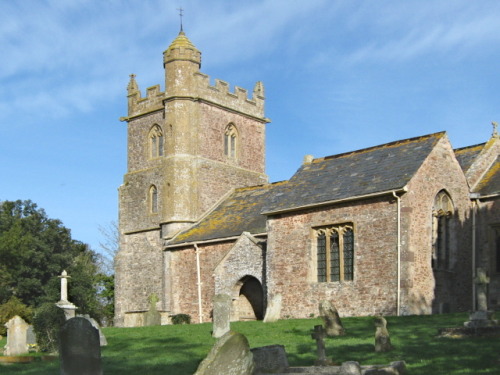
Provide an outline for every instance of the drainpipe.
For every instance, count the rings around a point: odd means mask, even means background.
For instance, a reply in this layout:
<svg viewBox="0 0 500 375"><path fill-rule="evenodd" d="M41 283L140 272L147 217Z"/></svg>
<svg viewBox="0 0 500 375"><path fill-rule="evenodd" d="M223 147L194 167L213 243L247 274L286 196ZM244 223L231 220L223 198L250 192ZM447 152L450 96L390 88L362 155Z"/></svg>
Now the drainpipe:
<svg viewBox="0 0 500 375"><path fill-rule="evenodd" d="M199 249L196 243L195 242L194 246L196 254L197 275L198 296L198 305L199 323L203 323L202 316L202 304L201 283L201 275L200 264Z"/></svg>
<svg viewBox="0 0 500 375"><path fill-rule="evenodd" d="M471 265L472 263L472 311L475 312L476 310L476 286L474 281L475 277L476 267L476 212L478 205L478 199L473 199L472 218L472 260Z"/></svg>
<svg viewBox="0 0 500 375"><path fill-rule="evenodd" d="M401 198L397 195L395 191L391 192L397 201L397 316L400 316L400 311L401 289Z"/></svg>

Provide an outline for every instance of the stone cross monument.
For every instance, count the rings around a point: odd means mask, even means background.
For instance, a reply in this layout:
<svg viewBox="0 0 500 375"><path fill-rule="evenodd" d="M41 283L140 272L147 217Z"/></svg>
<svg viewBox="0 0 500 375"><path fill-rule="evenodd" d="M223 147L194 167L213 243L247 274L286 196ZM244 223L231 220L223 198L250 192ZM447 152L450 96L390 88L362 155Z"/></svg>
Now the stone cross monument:
<svg viewBox="0 0 500 375"><path fill-rule="evenodd" d="M464 323L465 327L471 328L486 327L494 326L498 325L498 321L493 319L493 311L488 311L487 304L487 288L490 281L489 277L486 275L486 271L481 268L477 268L476 272L476 276L474 281L476 288L477 311L470 314L470 320Z"/></svg>
<svg viewBox="0 0 500 375"><path fill-rule="evenodd" d="M55 304L64 311L66 319L67 320L75 317L75 310L78 308L74 304L68 301L68 297L67 280L70 277L64 269L59 277L61 280L61 292L60 301Z"/></svg>

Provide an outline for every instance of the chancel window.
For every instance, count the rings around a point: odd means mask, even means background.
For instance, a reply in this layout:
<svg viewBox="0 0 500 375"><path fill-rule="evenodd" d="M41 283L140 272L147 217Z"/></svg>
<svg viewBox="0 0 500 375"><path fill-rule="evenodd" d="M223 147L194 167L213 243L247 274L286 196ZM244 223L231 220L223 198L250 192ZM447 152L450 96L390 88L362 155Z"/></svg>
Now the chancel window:
<svg viewBox="0 0 500 375"><path fill-rule="evenodd" d="M352 224L344 224L342 225L337 225L321 228L315 230L316 240L317 272L317 278L318 282L329 282L352 281L354 274L354 233Z"/></svg>
<svg viewBox="0 0 500 375"><path fill-rule="evenodd" d="M226 127L224 135L224 153L228 158L235 159L236 157L236 149L238 140L238 136L236 126L235 128L234 124L230 124Z"/></svg>
<svg viewBox="0 0 500 375"><path fill-rule="evenodd" d="M158 211L158 191L156 187L157 186L152 185L150 188L149 199L150 197L150 209L151 213L157 213Z"/></svg>
<svg viewBox="0 0 500 375"><path fill-rule="evenodd" d="M451 220L454 210L452 201L449 195L445 191L441 191L437 195L434 202L433 213L433 244L432 265L433 269L446 270L450 268L450 259L452 232Z"/></svg>
<svg viewBox="0 0 500 375"><path fill-rule="evenodd" d="M150 157L153 158L163 156L164 152L164 139L162 130L159 125L155 125L151 130L149 134L150 148Z"/></svg>

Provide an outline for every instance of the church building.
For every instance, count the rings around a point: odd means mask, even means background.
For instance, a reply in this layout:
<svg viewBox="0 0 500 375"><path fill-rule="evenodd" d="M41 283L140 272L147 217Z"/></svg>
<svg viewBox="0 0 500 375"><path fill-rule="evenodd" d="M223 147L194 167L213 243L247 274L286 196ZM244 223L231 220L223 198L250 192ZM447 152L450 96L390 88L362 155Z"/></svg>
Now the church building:
<svg viewBox="0 0 500 375"><path fill-rule="evenodd" d="M115 325L120 326L141 326L153 299L165 325L174 314L189 314L194 322L211 322L212 300L217 293L232 296L232 320L264 319L268 305L279 303L281 319L317 317L319 301L331 300L342 316L425 314L473 310L475 306L474 279L477 267L485 269L490 278L488 303L491 308L500 308L500 140L495 124L491 138L483 144L454 150L445 132L429 134L341 154L317 158L307 155L297 172L287 181L269 183L265 171L265 136L267 120L264 111L264 84L257 81L251 93L237 86L231 91L228 83L217 79L212 86L209 77L201 72L201 53L182 30L162 55L165 72L165 92L158 85L148 88L144 98L133 74L128 85L128 115L122 118L128 129L128 166L119 193L120 249L115 259Z"/></svg>

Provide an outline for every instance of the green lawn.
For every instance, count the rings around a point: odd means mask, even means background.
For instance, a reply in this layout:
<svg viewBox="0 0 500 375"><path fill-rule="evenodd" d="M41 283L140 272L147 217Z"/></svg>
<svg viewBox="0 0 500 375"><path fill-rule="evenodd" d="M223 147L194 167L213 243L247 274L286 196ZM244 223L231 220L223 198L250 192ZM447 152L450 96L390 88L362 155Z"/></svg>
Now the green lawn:
<svg viewBox="0 0 500 375"><path fill-rule="evenodd" d="M388 353L374 353L374 333L373 318L346 318L342 319L346 332L346 336L327 339L327 355L338 363L354 359L362 364L386 364L398 360L406 360L410 375L444 374L448 375L469 374L500 374L500 338L466 338L458 339L437 337L438 328L461 326L467 319L467 314L448 314L429 316L387 317L388 327L395 350ZM124 375L141 373L151 375L169 374L182 375L190 375L194 373L199 363L209 351L214 341L210 335L211 324L196 325L126 328L109 328L103 329L108 341L108 346L102 349L104 375ZM310 336L310 332L314 325L322 323L319 319L304 319L302 320L285 320L274 323L250 322L238 322L232 324L232 329L247 336L251 347L279 344L285 345L291 367L312 365L315 358L315 343ZM0 366L0 374L53 375L58 373L59 362L37 362L29 364ZM5 343L5 339L0 342L2 348Z"/></svg>

